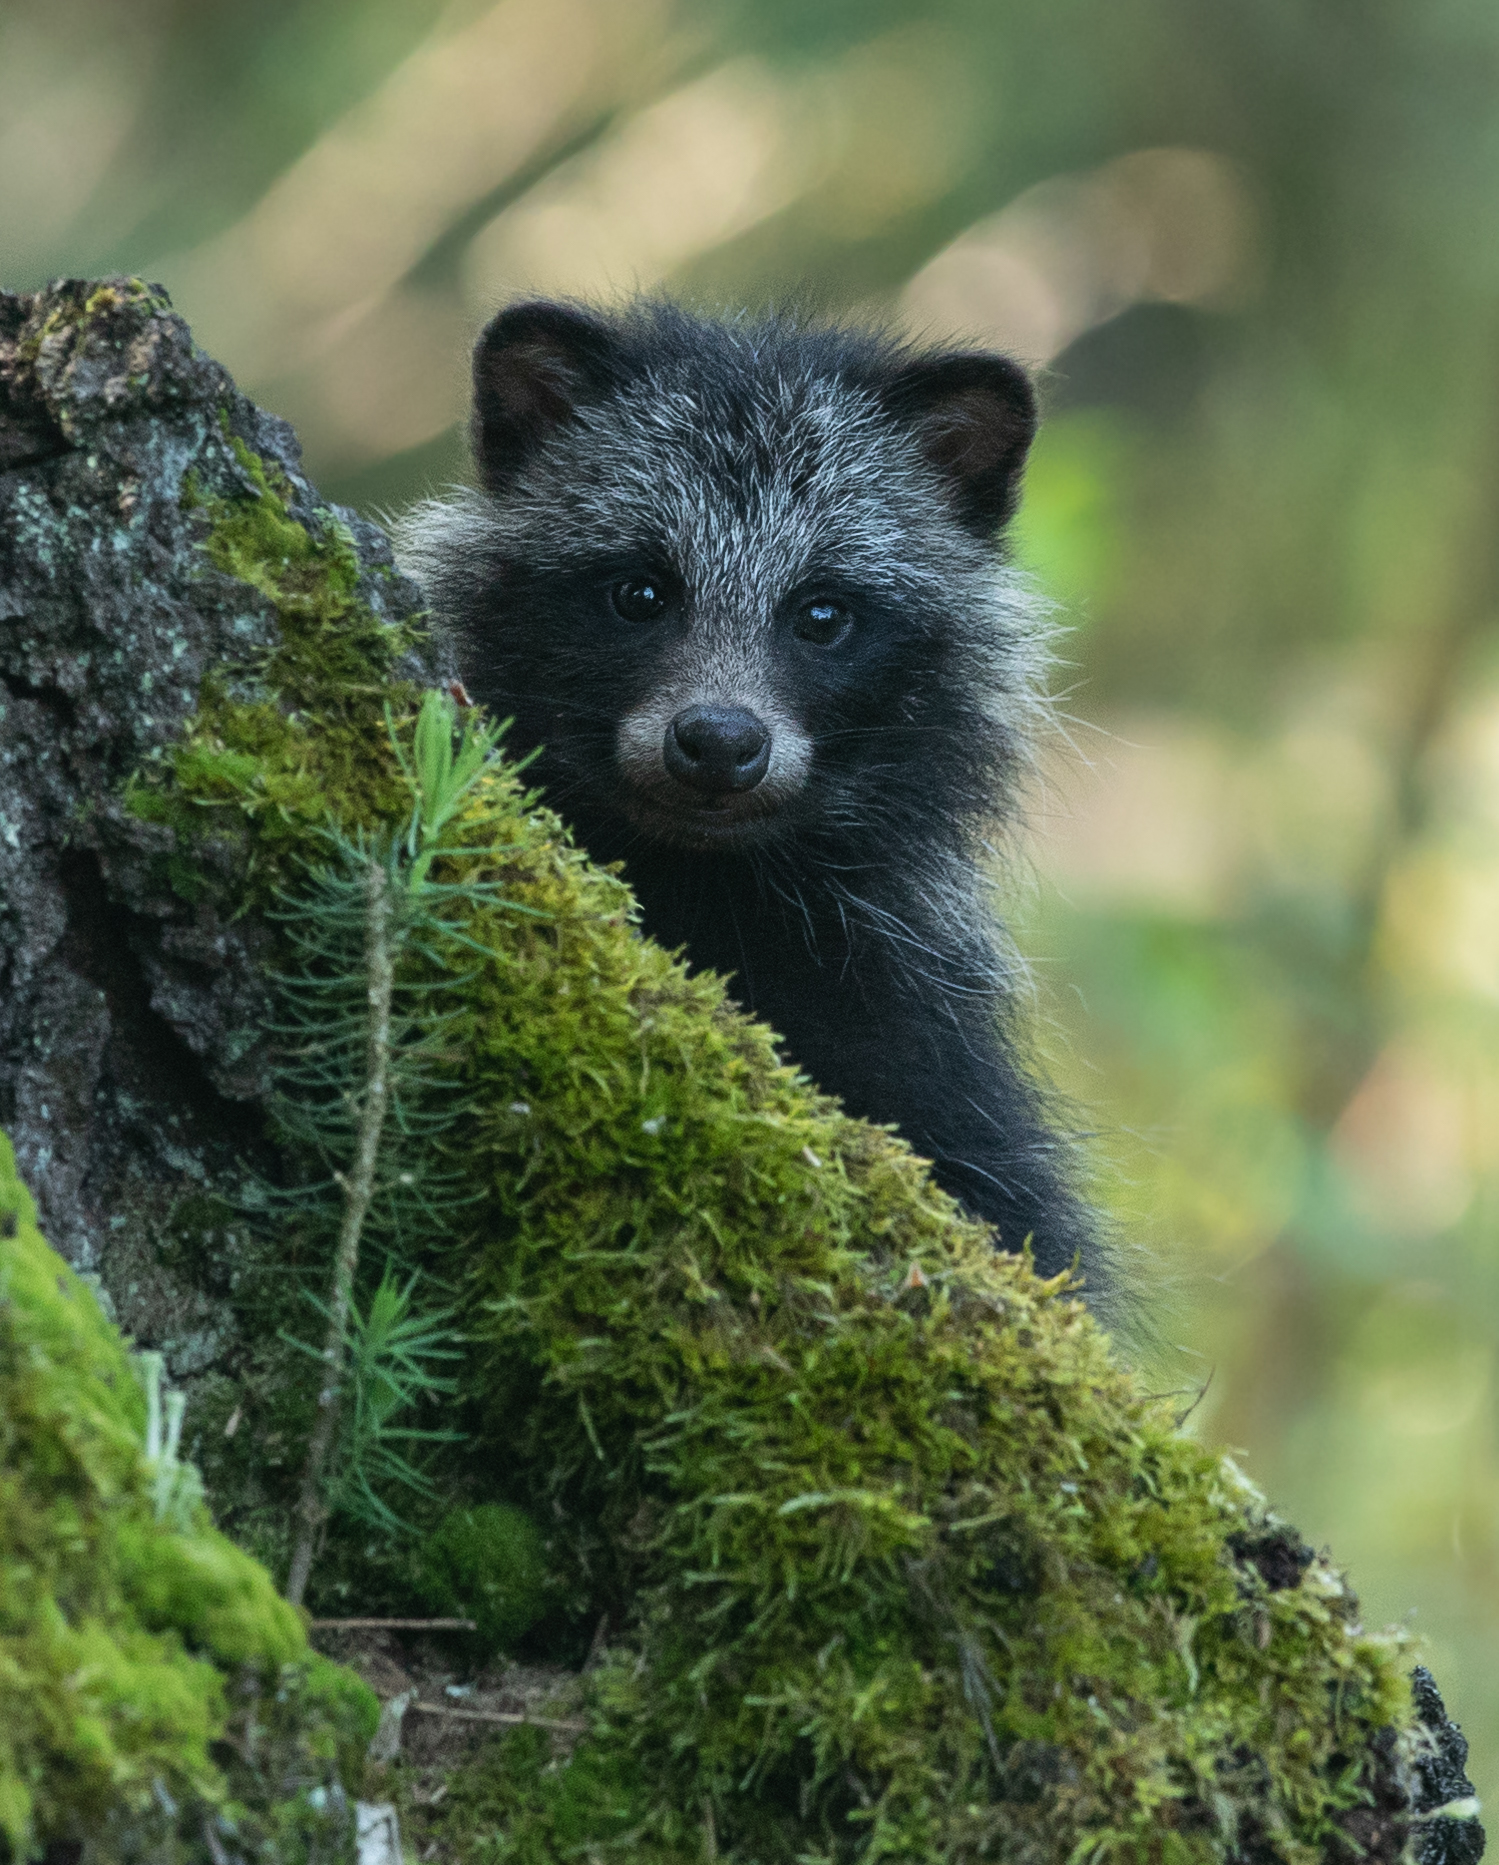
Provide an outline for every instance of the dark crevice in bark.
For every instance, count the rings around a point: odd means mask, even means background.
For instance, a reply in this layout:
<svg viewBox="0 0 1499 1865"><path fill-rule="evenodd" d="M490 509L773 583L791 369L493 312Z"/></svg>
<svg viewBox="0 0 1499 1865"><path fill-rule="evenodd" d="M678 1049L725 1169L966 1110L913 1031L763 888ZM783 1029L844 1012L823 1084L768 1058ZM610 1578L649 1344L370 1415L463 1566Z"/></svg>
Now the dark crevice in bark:
<svg viewBox="0 0 1499 1865"><path fill-rule="evenodd" d="M0 682L15 700L27 700L41 706L65 728L71 729L77 722L77 709L71 698L58 687L37 685L12 672L0 671Z"/></svg>
<svg viewBox="0 0 1499 1865"><path fill-rule="evenodd" d="M67 442L59 435L55 439L43 432L24 433L18 438L0 432L0 475L13 471L18 472L37 466L68 451Z"/></svg>
<svg viewBox="0 0 1499 1865"><path fill-rule="evenodd" d="M219 1092L189 1044L153 1006L149 985L136 954L137 942L149 928L111 897L95 852L75 847L61 852L57 870L67 907L67 929L56 953L62 964L103 993L111 1023L107 1068L113 1087L172 1107L201 1140L221 1139L240 1146L257 1147L262 1136L262 1118L255 1105L235 1101ZM178 966L212 978L208 968L179 959Z"/></svg>

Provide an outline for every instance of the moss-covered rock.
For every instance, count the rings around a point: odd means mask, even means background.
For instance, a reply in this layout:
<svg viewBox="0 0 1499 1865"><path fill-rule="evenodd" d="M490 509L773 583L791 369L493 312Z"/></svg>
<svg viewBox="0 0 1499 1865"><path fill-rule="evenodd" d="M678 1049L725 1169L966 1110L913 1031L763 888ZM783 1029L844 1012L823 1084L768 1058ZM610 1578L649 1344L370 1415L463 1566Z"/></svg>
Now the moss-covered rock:
<svg viewBox="0 0 1499 1865"><path fill-rule="evenodd" d="M30 1196L16 1177L9 1141L0 1134L0 1855L26 1859L42 1844L85 1841L91 1860L342 1860L349 1854L353 1823L349 1794L378 1706L358 1680L309 1652L300 1617L279 1598L268 1574L215 1530L201 1504L162 1515L144 1448L147 1406L137 1368L91 1292L40 1237Z"/></svg>
<svg viewBox="0 0 1499 1865"><path fill-rule="evenodd" d="M852 1121L777 1060L773 1036L637 934L623 883L592 868L514 772L496 766L474 793L439 873L455 886L452 940L415 958L442 992L461 1089L444 1168L460 1176L466 1234L435 1266L463 1291L472 1339L464 1383L468 1444L444 1481L462 1508L519 1504L541 1525L577 1652L603 1653L580 1680L585 1730L565 1748L522 1730L468 1765L448 1796L451 1856L539 1861L631 1851L653 1860L1174 1861L1397 1859L1431 1795L1399 1642L1366 1634L1339 1572L1307 1553L1231 1466L1181 1437L1169 1409L1143 1394L1071 1291L994 1252L895 1137ZM189 550L225 606L248 605L259 621L198 679L195 700L111 791L116 836L139 827L143 860L183 913L242 928L239 951L264 953L326 826L392 827L408 805L388 730L407 731L416 703L406 631L379 610L342 526L240 410L173 483ZM1419 1828L1426 1859L1472 1857L1473 1826L1442 1818ZM267 1378L253 1402L294 1440L299 1402ZM210 1481L261 1483L256 1523L275 1521L264 1473L221 1465Z"/></svg>

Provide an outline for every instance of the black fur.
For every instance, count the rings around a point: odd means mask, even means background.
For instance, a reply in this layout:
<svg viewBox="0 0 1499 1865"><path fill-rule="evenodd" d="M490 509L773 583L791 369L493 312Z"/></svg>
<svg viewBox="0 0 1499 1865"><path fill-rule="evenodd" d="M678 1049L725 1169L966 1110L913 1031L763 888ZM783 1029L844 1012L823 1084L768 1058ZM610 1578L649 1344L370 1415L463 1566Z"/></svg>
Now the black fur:
<svg viewBox="0 0 1499 1865"><path fill-rule="evenodd" d="M513 720L512 749L541 748L534 772L597 860L623 860L651 936L732 979L735 996L780 1031L791 1057L856 1115L897 1125L950 1191L1050 1274L1079 1261L1093 1295L1104 1282L1093 1222L1074 1188L1071 1148L1050 1129L1021 1051L1014 963L980 877L990 835L1013 809L1037 698L1043 633L1026 589L995 549L995 532L1013 512L1036 414L1031 387L1018 365L987 353L917 353L876 334L767 321L722 324L650 302L607 316L570 306L520 304L494 319L475 351L474 442L485 493L420 509L402 526L403 555L455 635L463 677L474 697Z"/></svg>

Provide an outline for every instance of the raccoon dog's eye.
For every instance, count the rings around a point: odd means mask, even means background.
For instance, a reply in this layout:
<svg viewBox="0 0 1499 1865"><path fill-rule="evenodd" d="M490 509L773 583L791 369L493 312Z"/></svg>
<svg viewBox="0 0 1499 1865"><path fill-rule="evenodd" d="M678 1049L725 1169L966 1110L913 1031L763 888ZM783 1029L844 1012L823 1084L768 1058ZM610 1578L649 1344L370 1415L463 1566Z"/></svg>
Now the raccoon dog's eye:
<svg viewBox="0 0 1499 1865"><path fill-rule="evenodd" d="M623 620L633 623L646 623L656 621L664 617L670 605L669 592L660 579L648 576L637 576L617 582L611 590L611 601L616 612Z"/></svg>
<svg viewBox="0 0 1499 1865"><path fill-rule="evenodd" d="M798 639L819 646L830 646L841 640L852 628L852 616L844 606L830 599L814 598L801 606L793 622L793 631Z"/></svg>

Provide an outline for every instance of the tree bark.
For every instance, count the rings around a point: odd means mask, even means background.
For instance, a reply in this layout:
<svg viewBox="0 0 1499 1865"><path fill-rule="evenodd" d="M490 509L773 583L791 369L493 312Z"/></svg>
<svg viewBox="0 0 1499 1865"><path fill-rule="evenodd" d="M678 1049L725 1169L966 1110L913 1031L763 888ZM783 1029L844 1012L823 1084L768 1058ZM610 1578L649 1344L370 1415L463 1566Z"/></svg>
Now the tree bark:
<svg viewBox="0 0 1499 1865"><path fill-rule="evenodd" d="M273 1172L261 1135L266 997L256 959L265 935L249 920L228 921L206 897L191 905L171 885L172 832L134 817L121 800L130 773L165 754L197 708L203 677L275 646L278 614L270 599L214 567L203 550L207 526L193 488L243 478L230 436L281 469L289 513L316 534L347 525L363 570L358 596L391 622L418 612L419 592L395 572L388 542L373 525L317 501L289 426L252 406L152 287L123 279L102 285L62 280L31 299L0 294L0 1114L55 1248L98 1283L125 1331L164 1354L174 1382L232 1371L239 1355L220 1299L245 1241L222 1210L211 1252L181 1248L182 1214L243 1180L246 1165Z"/></svg>

